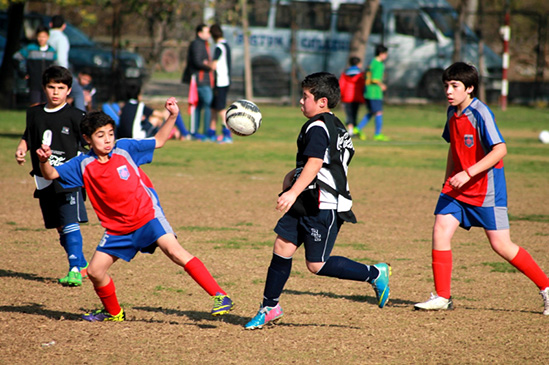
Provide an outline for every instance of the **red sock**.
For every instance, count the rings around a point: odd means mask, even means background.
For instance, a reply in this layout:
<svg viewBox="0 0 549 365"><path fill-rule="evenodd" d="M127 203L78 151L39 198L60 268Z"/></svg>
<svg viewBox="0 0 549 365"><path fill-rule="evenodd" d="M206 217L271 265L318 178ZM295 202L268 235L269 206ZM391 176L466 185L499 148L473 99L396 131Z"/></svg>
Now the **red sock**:
<svg viewBox="0 0 549 365"><path fill-rule="evenodd" d="M438 296L443 297L449 300L451 293L451 285L452 263L452 250L444 251L432 250L432 266L435 286L435 290Z"/></svg>
<svg viewBox="0 0 549 365"><path fill-rule="evenodd" d="M193 257L184 267L185 271L210 295L213 296L219 293L226 295L226 292L222 290L215 280L211 275L203 263L196 257Z"/></svg>
<svg viewBox="0 0 549 365"><path fill-rule="evenodd" d="M94 288L102 303L106 311L113 316L117 315L121 312L121 308L118 302L115 290L115 286L111 277L110 281L107 285L98 288Z"/></svg>
<svg viewBox="0 0 549 365"><path fill-rule="evenodd" d="M537 285L540 290L542 290L549 287L549 279L546 274L545 274L527 251L520 246L517 255L509 262L524 274Z"/></svg>

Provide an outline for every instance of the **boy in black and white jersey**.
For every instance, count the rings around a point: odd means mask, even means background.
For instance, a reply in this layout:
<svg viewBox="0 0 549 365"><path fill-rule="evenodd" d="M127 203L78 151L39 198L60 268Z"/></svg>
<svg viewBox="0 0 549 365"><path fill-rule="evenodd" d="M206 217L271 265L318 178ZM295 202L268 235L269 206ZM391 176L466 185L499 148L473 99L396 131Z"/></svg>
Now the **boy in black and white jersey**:
<svg viewBox="0 0 549 365"><path fill-rule="evenodd" d="M290 171L283 180L283 190L278 199L276 209L285 213L274 229L277 234L272 259L268 270L263 299L259 312L250 322L245 325L246 330L260 328L267 323L279 319L284 314L278 300L291 271L292 257L300 245L304 244L307 267L313 274L371 283L374 288L379 307L383 308L388 300L390 267L384 263L373 265L365 265L340 256L330 256L340 228L344 221L355 223L356 219L351 210L352 202L347 183L347 169L354 153L352 141L344 125L331 111L340 101L340 91L338 79L332 74L322 72L308 75L302 82L301 112L309 119L303 126L297 141L298 148L296 160L296 168Z"/></svg>

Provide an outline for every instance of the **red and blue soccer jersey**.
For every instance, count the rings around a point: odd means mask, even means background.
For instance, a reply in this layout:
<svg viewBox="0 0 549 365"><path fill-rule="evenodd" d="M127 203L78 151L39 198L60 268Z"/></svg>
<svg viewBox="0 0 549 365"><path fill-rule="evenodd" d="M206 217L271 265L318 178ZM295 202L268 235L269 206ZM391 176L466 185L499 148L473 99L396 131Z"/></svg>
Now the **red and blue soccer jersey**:
<svg viewBox="0 0 549 365"><path fill-rule="evenodd" d="M97 159L97 155L92 150L88 153L75 157L63 165L56 168L60 176L61 184L65 187L85 186L87 192L93 207L102 225L108 233L116 235L123 235L131 233L163 213L158 200L152 189L152 185L149 179L138 166L152 162L156 142L153 138L140 140L128 139L121 139L117 141L106 163L102 163Z"/></svg>
<svg viewBox="0 0 549 365"><path fill-rule="evenodd" d="M450 106L447 113L447 120L442 137L450 144L454 168L444 186L441 192L460 201L474 206L485 207L507 207L507 199L506 184L502 159L495 166L475 176L460 189L454 189L449 184L449 179L456 174L467 169L485 157L492 149L495 144L505 143L495 122L494 116L489 107L474 97L470 105L458 117L456 107Z"/></svg>

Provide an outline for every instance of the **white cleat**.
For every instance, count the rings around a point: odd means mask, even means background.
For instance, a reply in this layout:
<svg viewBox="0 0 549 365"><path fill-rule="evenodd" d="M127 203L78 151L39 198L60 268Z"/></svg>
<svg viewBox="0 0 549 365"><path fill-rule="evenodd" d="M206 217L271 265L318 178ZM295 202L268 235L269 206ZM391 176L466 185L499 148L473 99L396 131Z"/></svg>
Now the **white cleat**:
<svg viewBox="0 0 549 365"><path fill-rule="evenodd" d="M548 287L541 291L540 292L540 293L544 301L544 308L543 315L549 315L549 287Z"/></svg>
<svg viewBox="0 0 549 365"><path fill-rule="evenodd" d="M425 302L415 304L413 309L420 310L453 310L453 303L451 298L447 299L431 293L431 296L429 300Z"/></svg>

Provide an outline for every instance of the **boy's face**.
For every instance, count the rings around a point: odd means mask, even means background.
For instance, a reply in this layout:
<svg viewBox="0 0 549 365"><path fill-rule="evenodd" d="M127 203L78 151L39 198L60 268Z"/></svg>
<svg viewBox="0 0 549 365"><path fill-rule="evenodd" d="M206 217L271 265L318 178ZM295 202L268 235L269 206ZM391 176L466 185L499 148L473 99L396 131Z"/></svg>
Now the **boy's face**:
<svg viewBox="0 0 549 365"><path fill-rule="evenodd" d="M207 41L210 37L210 29L209 27L205 27L201 30L203 31L198 32L198 36L203 40Z"/></svg>
<svg viewBox="0 0 549 365"><path fill-rule="evenodd" d="M44 88L44 90L48 100L47 107L50 108L54 108L58 107L62 105L66 102L67 97L71 90L66 84L58 82L50 81Z"/></svg>
<svg viewBox="0 0 549 365"><path fill-rule="evenodd" d="M37 34L37 43L38 43L40 47L42 47L46 45L49 38L49 36L47 32L41 32Z"/></svg>
<svg viewBox="0 0 549 365"><path fill-rule="evenodd" d="M444 81L444 86L446 94L447 99L450 105L456 106L462 110L463 109L468 106L472 99L471 94L474 88L473 86L466 88L462 81L455 80Z"/></svg>
<svg viewBox="0 0 549 365"><path fill-rule="evenodd" d="M83 136L86 141L98 156L106 156L111 152L115 142L114 126L112 124L108 124L104 126L99 128L90 136L85 135Z"/></svg>
<svg viewBox="0 0 549 365"><path fill-rule="evenodd" d="M327 104L327 99L324 97L319 99L315 101L315 99L308 89L304 89L303 92L302 97L300 100L301 110L304 116L310 118L318 114L328 111Z"/></svg>

